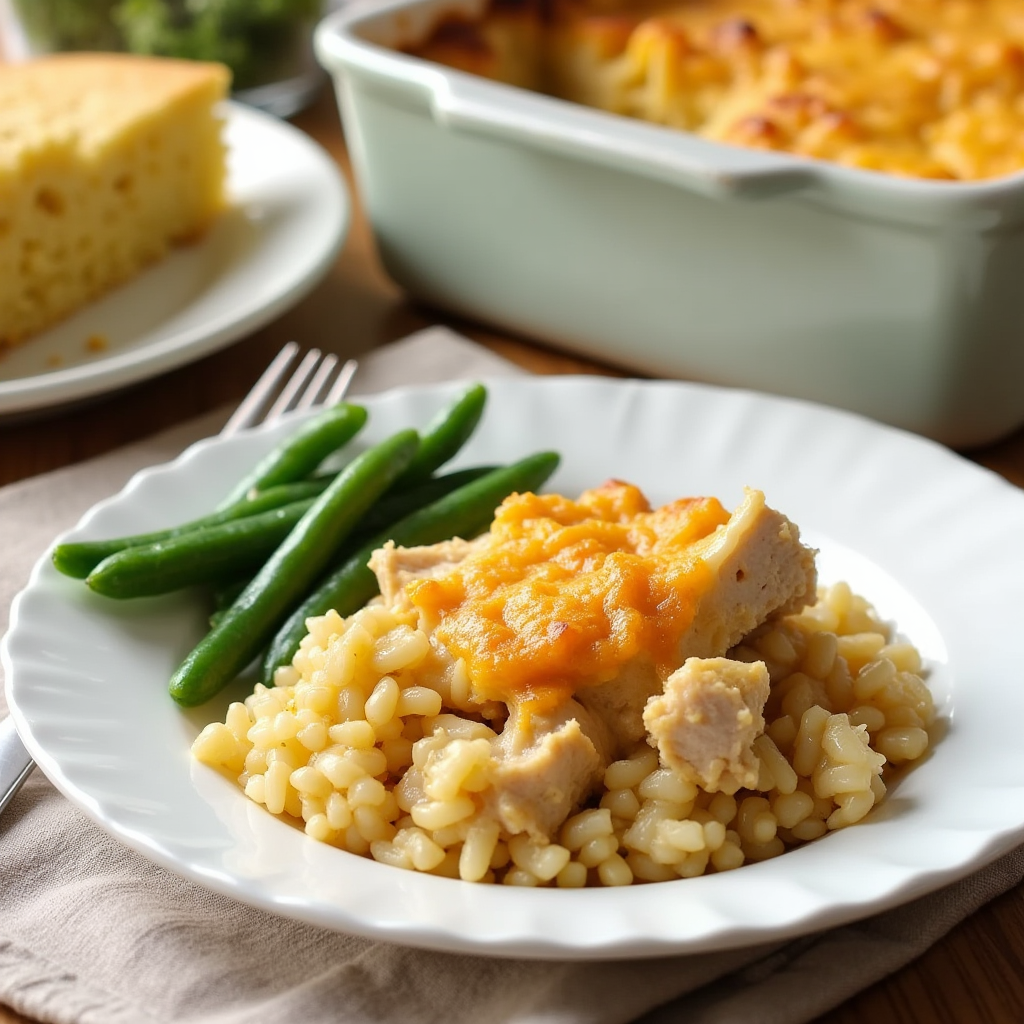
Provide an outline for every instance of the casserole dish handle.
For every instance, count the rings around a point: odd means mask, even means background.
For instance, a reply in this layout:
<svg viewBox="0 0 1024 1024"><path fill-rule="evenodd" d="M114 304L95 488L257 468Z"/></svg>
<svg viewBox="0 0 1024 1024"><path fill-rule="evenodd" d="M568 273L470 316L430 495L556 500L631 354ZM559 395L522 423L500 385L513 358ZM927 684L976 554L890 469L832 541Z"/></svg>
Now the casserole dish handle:
<svg viewBox="0 0 1024 1024"><path fill-rule="evenodd" d="M806 190L817 182L815 165L791 156L735 147L707 140L673 129L633 120L548 97L523 93L512 98L504 88L501 96L487 96L493 83L479 82L459 73L433 77L429 84L432 112L437 121L453 129L533 146L564 155L639 174L715 198L769 198ZM563 116L561 106L572 115Z"/></svg>

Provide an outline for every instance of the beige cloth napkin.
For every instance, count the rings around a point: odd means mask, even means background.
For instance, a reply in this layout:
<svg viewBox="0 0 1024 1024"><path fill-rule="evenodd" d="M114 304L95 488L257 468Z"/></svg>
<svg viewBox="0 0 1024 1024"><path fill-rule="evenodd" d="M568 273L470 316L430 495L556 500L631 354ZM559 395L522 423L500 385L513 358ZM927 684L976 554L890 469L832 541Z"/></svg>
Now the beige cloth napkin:
<svg viewBox="0 0 1024 1024"><path fill-rule="evenodd" d="M641 1019L646 1024L795 1024L811 1019L914 958L968 914L1024 877L1024 848L960 883L864 922L784 944L669 959L595 964L507 960L429 952L334 933L251 909L163 871L110 838L65 800L37 770L0 821L0 1001L40 1021L74 1024L318 1024L325 1021L400 1024L614 1024ZM0 490L0 621L6 621L10 601L54 536L75 522L92 503L118 490L136 469L174 457L189 442L215 432L227 416L219 412L101 458ZM431 330L371 354L362 364L352 393L369 393L399 383L504 375L519 372L515 367L445 330Z"/></svg>

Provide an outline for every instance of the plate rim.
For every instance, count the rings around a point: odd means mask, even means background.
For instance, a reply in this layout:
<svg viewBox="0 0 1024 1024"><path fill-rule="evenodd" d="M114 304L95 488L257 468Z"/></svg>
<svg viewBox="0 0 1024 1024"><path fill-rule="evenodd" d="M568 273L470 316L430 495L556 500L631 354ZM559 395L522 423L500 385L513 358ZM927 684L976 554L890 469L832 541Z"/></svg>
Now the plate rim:
<svg viewBox="0 0 1024 1024"><path fill-rule="evenodd" d="M175 873L250 905L336 930L423 947L498 956L571 959L636 958L741 947L764 941L781 940L866 917L934 890L989 863L1024 839L1024 820L1018 817L1012 827L982 830L987 837L966 862L896 872L882 892L867 900L847 893L845 900L836 894L831 904L807 909L788 923L767 927L762 923L728 926L696 939L679 940L638 936L636 932L605 937L550 935L483 936L448 932L434 924L395 925L368 921L357 912L346 915L258 894L225 875L186 865L144 836L110 821L101 809L78 791L35 737L13 694L15 679L8 643L19 624L21 605L49 564L45 554L34 566L29 584L12 604L10 629L0 645L9 705L28 747L60 790L114 837ZM816 406L812 403L732 389L684 382L618 380L584 377L498 379L489 382L490 387L511 389L576 387L623 388L668 388L687 393L703 393L774 406L802 406L802 412L844 419L854 426L894 436L924 452L950 460L1024 510L1024 493L1001 477L924 438L875 423L853 413ZM187 465L199 451L226 443L216 438L198 442L169 463L141 470L119 493L93 506L66 536L79 532L107 508L121 504L151 476ZM460 385L452 383L396 388L381 396L366 396L368 401L401 401L404 396L444 393ZM617 890L586 890L585 900L617 906ZM538 896L550 896L553 890L519 891L516 898L533 908ZM430 886L466 886L460 882L408 874ZM373 871L386 871L385 883L396 881L390 867L359 859ZM742 878L765 875L765 865L745 865ZM690 886L699 879L653 885L655 892L666 886ZM799 848L785 854L785 863L802 856ZM555 899L572 904L573 894L566 892ZM729 873L704 878L722 880L737 877ZM653 888L646 886L626 891L639 892Z"/></svg>
<svg viewBox="0 0 1024 1024"><path fill-rule="evenodd" d="M328 192L319 194L318 200L332 217L321 236L322 244L308 253L269 296L257 292L241 313L226 313L209 330L197 325L149 343L132 342L130 346L73 366L35 373L0 381L0 418L52 408L113 391L158 375L209 355L263 326L301 300L324 277L345 242L352 219L352 203L345 177L324 148L314 139L290 123L236 101L223 100L225 134L233 127L287 142L322 178ZM128 292L153 266L97 300ZM231 265L238 266L262 251L259 247ZM23 343L29 345L47 335L45 331ZM229 193L233 185L229 163L227 186Z"/></svg>

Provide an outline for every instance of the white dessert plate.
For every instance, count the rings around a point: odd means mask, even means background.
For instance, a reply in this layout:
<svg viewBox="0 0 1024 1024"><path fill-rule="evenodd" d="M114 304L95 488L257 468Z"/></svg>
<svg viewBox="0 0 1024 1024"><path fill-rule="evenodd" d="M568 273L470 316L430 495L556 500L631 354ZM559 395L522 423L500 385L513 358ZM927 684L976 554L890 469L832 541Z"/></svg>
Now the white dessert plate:
<svg viewBox="0 0 1024 1024"><path fill-rule="evenodd" d="M203 356L255 330L299 300L327 272L346 234L351 207L343 178L326 151L291 124L232 101L225 106L225 138L228 148L228 191L230 206L199 243L174 249L166 259L49 330L0 355L0 415L37 410L98 395L156 375Z"/></svg>
<svg viewBox="0 0 1024 1024"><path fill-rule="evenodd" d="M1024 593L1024 493L933 443L849 414L787 399L681 383L551 378L493 381L485 419L457 462L507 461L539 449L558 448L564 461L549 487L571 494L613 477L635 481L658 503L683 494L715 494L731 507L747 485L758 487L820 548L820 573L826 581L846 578L921 648L945 732L926 761L906 775L864 822L769 861L701 878L623 888L568 891L477 885L402 871L319 844L246 799L231 781L190 758L189 745L204 723L220 718L242 687L186 714L167 697L166 680L201 632L206 609L193 594L120 604L97 597L41 560L14 607L2 651L8 698L20 733L44 772L65 795L124 843L175 872L250 904L326 927L420 946L487 954L558 958L636 957L718 949L790 937L872 914L954 881L1024 841L1024 760L1019 753L1024 694L1019 677L1019 619ZM235 478L295 425L293 421L199 444L172 463L142 472L119 494L93 509L68 536L85 540L156 528L207 511ZM361 445L403 426L424 424L458 386L399 389L368 400L372 416Z"/></svg>

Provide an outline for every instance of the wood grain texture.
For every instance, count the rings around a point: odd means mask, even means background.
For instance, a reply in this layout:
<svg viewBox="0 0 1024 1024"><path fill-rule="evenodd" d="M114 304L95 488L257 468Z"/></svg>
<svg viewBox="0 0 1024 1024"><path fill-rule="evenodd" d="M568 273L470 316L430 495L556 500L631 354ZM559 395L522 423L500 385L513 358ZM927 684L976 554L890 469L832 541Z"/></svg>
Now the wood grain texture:
<svg viewBox="0 0 1024 1024"><path fill-rule="evenodd" d="M321 284L296 307L250 337L196 363L77 408L53 411L33 419L0 422L0 485L93 457L228 402L237 402L280 346L289 339L347 356L358 355L427 325L446 323L534 373L612 373L616 371L477 324L467 324L410 301L385 275L376 256L370 230L357 203L354 223L342 253ZM1024 1019L1024 886L1000 897L967 920L915 962L820 1018L816 1024L1020 1024ZM352 181L333 97L326 91L315 106L295 120L297 124L325 145ZM1024 431L966 456L1024 487ZM0 1024L33 1024L14 1012L0 1006Z"/></svg>

